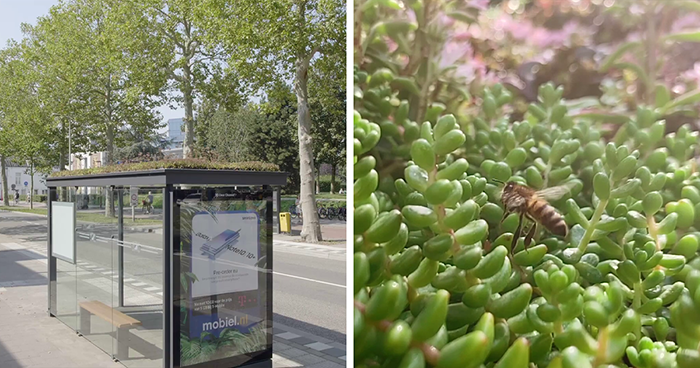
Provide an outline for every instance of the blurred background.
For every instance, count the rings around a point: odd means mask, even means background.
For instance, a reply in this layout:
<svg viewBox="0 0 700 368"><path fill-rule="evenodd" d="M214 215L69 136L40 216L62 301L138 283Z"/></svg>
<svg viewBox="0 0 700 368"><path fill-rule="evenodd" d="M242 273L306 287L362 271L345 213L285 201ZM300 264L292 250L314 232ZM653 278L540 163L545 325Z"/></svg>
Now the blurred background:
<svg viewBox="0 0 700 368"><path fill-rule="evenodd" d="M410 7L417 1L369 0L356 2L355 64L367 72L392 64L401 75L411 75L416 71L417 86L430 77L430 96L424 95L425 101L436 100L445 103L456 114L469 115L469 107L481 104L479 95L484 86L500 83L512 93L513 103L507 107L511 122L522 120L530 102L536 101L539 87L550 81L563 88L570 117L589 116L603 123L606 134L613 136L642 105L655 110L659 118L666 120L666 131L675 131L684 124L697 131L700 71L700 1L597 0L508 0L428 1L416 12ZM436 63L429 74L419 68L420 60L409 56L416 52ZM412 37L414 26L423 31Z"/></svg>

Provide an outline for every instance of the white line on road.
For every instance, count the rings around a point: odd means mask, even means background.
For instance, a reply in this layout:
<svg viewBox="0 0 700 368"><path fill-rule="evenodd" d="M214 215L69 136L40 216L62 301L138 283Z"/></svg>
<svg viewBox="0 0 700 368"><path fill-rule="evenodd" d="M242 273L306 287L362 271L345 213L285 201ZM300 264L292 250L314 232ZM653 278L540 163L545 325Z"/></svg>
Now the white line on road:
<svg viewBox="0 0 700 368"><path fill-rule="evenodd" d="M302 277L273 271L273 274L299 279L312 282L333 286L341 288L346 288L346 286L344 285L337 284L318 280Z"/></svg>

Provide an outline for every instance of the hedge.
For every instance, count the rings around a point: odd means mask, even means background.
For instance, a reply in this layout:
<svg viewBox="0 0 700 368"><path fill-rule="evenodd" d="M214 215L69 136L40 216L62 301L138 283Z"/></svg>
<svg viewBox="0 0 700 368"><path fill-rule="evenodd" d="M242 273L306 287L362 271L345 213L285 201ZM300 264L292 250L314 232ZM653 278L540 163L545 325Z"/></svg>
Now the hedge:
<svg viewBox="0 0 700 368"><path fill-rule="evenodd" d="M321 181L320 180L319 185L320 192L330 192L331 190L331 185L330 181ZM340 182L336 181L335 185L335 189L336 193L342 188L345 192L346 188L346 183L344 182Z"/></svg>

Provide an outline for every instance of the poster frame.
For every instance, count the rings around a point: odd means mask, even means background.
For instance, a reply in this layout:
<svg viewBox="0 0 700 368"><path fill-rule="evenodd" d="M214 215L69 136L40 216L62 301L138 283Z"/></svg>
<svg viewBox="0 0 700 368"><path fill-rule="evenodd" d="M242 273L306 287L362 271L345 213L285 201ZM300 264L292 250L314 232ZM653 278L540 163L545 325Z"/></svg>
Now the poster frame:
<svg viewBox="0 0 700 368"><path fill-rule="evenodd" d="M52 210L50 211L55 215L50 218L50 226L53 230L49 233L51 237L57 236L64 237L67 235L69 238L66 242L70 242L71 252L72 254L69 256L62 254L56 252L56 247L54 246L57 242L53 238L49 239L52 245L51 250L51 256L75 265L76 260L76 236L75 232L76 226L76 202L65 202L51 201L50 205ZM55 220L60 219L66 220L67 219L71 221L70 230L66 233L59 233L55 231L56 225ZM56 214L53 206L63 208L71 208L71 216L55 216Z"/></svg>
<svg viewBox="0 0 700 368"><path fill-rule="evenodd" d="M260 351L235 356L191 365L181 366L180 325L181 313L179 303L180 299L189 297L189 295L181 295L180 280L182 260L179 251L179 245L182 239L181 228L181 212L178 202L194 192L213 188L209 187L188 187L187 189L175 187L171 189L170 217L168 222L170 229L165 229L164 234L169 234L172 246L170 250L170 283L171 303L168 307L170 313L168 339L171 343L170 354L171 361L170 366L174 368L195 368L272 367L272 333L273 271L273 251L272 247L273 215L272 187L268 185L262 185L262 198L266 203L265 215L257 214L266 224L260 226L259 231L265 230L266 236L264 244L259 237L259 249L262 250L265 246L266 268L265 272L259 272L259 277L265 279L258 282L260 286L265 285L265 294L264 319L267 323L265 348ZM216 189L226 189L226 187L216 187Z"/></svg>

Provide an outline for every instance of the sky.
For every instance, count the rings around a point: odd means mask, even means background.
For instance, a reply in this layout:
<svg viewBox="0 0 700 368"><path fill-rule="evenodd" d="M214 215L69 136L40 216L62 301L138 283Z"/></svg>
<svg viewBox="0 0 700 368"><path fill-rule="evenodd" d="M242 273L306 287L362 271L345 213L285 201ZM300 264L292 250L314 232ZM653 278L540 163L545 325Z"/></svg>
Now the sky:
<svg viewBox="0 0 700 368"><path fill-rule="evenodd" d="M21 25L23 23L35 24L38 17L48 14L50 7L54 5L58 4L58 0L0 0L0 37L1 47L4 47L10 39L20 40L22 38ZM165 123L169 119L184 117L184 108L179 108L175 110L171 109L167 106L163 106L157 110L161 113ZM167 131L167 127L159 131Z"/></svg>

